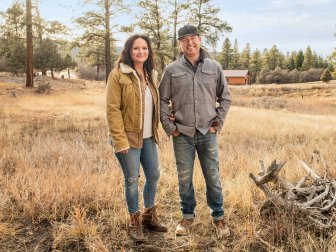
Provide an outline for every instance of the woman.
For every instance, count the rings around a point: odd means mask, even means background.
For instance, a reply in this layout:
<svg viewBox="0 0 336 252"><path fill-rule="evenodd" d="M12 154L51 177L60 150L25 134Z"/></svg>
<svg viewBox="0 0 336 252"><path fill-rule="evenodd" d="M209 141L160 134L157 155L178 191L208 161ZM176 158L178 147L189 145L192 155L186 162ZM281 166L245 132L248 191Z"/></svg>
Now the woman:
<svg viewBox="0 0 336 252"><path fill-rule="evenodd" d="M122 52L115 64L115 68L109 76L107 86L106 103L107 119L110 137L117 158L123 171L125 182L125 195L130 217L129 231L132 238L137 241L141 241L145 239L143 232L143 228L161 232L166 232L168 228L159 223L155 203L155 196L157 188L157 183L160 175L158 157L157 151L158 135L157 131L159 118L159 98L157 86L157 72L154 70L155 66L155 56L152 48L150 39L144 35L135 34L127 39ZM143 190L144 210L142 217L139 210L138 199L138 185L140 162L143 168L146 179Z"/></svg>

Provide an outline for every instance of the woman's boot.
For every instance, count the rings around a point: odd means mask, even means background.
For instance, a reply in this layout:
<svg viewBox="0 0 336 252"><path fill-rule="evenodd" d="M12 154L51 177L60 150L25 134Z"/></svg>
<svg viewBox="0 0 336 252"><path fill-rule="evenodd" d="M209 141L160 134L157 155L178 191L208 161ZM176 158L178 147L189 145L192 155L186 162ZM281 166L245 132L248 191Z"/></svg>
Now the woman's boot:
<svg viewBox="0 0 336 252"><path fill-rule="evenodd" d="M129 234L134 241L144 241L145 239L144 232L143 234L143 229L141 223L141 215L140 211L137 212L133 214L130 214L130 215Z"/></svg>
<svg viewBox="0 0 336 252"><path fill-rule="evenodd" d="M156 206L155 206L151 208L145 208L143 213L142 216L142 225L145 229L152 230L158 232L167 232L167 227L163 225L159 222Z"/></svg>

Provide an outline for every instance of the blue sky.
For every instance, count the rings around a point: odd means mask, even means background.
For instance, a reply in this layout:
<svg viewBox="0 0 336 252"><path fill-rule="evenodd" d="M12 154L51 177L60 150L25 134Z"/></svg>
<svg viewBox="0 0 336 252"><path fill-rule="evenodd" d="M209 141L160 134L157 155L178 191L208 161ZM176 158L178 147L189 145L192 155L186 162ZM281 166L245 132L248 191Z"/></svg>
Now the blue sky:
<svg viewBox="0 0 336 252"><path fill-rule="evenodd" d="M282 52L302 49L304 51L308 45L320 55L324 57L330 55L336 46L336 37L332 34L336 33L336 21L335 0L261 0L257 1L253 0L213 0L212 5L221 8L220 17L227 22L233 27L233 31L224 35L220 40L218 44L218 49L220 49L225 36L229 37L232 43L237 38L240 50L249 42L253 50L257 48L261 50L265 48L271 48L275 43ZM71 34L75 35L78 31L72 23L73 18L81 15L86 10L94 7L83 6L82 1L78 0L73 1L65 0L40 0L40 5L41 15L48 20L57 20L67 25L71 28ZM134 14L124 14L112 21L128 24L134 20ZM5 11L11 4L14 0L0 0L0 11ZM126 35L116 35L122 41L125 39ZM135 7L134 1L126 0L125 2L131 3ZM121 41L118 45L122 45Z"/></svg>

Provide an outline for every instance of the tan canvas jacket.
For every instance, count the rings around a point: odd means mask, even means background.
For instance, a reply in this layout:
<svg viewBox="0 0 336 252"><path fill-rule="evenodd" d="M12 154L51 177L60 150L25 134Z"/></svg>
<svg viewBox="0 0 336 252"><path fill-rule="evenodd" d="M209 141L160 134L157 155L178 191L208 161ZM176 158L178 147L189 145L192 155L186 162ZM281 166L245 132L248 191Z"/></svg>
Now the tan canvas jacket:
<svg viewBox="0 0 336 252"><path fill-rule="evenodd" d="M131 148L141 148L143 144L144 97L145 93L144 87L141 83L134 69L125 64L121 63L119 69L115 69L110 73L107 84L106 95L106 114L109 133L115 153ZM159 118L159 97L157 85L157 72L153 70L152 77L149 85L153 99L153 104L154 108L153 113L153 120L152 127L154 140L158 143L158 133L157 133Z"/></svg>

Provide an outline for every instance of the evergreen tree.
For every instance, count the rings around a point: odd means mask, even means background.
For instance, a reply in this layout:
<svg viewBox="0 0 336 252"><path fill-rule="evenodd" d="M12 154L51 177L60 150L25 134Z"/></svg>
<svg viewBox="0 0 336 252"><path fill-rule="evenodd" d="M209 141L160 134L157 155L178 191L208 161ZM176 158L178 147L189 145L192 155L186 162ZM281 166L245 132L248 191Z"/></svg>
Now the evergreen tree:
<svg viewBox="0 0 336 252"><path fill-rule="evenodd" d="M269 60L269 52L267 48L266 47L263 51L262 56L262 69L270 69L269 66L270 65Z"/></svg>
<svg viewBox="0 0 336 252"><path fill-rule="evenodd" d="M77 45L84 47L90 47L91 45L96 43L96 40L103 41L104 45L104 61L106 74L105 75L106 82L112 67L112 58L115 56L111 54L115 49L114 43L112 37L112 28L116 32L122 31L123 27L115 24L111 26L110 23L110 19L115 17L127 9L124 4L122 0L86 0L85 3L94 3L98 7L96 11L88 11L81 17L76 18L75 21L80 27L84 29L84 34L77 39Z"/></svg>
<svg viewBox="0 0 336 252"><path fill-rule="evenodd" d="M278 67L281 67L282 59L282 58L281 54L279 50L276 46L277 45L273 45L271 49L269 50L268 57L268 66L270 70L273 70Z"/></svg>
<svg viewBox="0 0 336 252"><path fill-rule="evenodd" d="M52 77L54 77L54 68L58 68L61 67L62 61L60 54L58 52L57 45L50 39L46 39L42 41L42 43L37 49L34 56L35 66L36 68L43 69L50 69Z"/></svg>
<svg viewBox="0 0 336 252"><path fill-rule="evenodd" d="M165 26L165 20L163 10L166 9L162 1L156 0L140 0L139 5L142 11L138 16L138 20L137 25L147 34L151 37L153 45L153 49L155 50L157 57L159 69L162 72L164 68L167 55L171 55L168 51L169 47L168 30Z"/></svg>
<svg viewBox="0 0 336 252"><path fill-rule="evenodd" d="M299 50L296 56L296 69L301 70L302 68L303 63L304 59L304 55L302 50Z"/></svg>
<svg viewBox="0 0 336 252"><path fill-rule="evenodd" d="M170 0L169 3L172 7L172 11L170 17L169 15L169 20L173 27L172 32L173 30L173 33L171 37L172 41L172 52L173 54L169 57L173 60L176 60L178 53L179 50L177 40L177 28L185 19L182 18L186 16L185 13L189 6L189 5L186 1Z"/></svg>
<svg viewBox="0 0 336 252"><path fill-rule="evenodd" d="M26 66L26 62L27 58L26 57L27 53L25 44L23 40L17 40L11 39L6 42L8 42L12 41L12 43L9 43L6 47L6 51L4 54L6 62L6 66L8 70L18 76L18 72L24 71Z"/></svg>
<svg viewBox="0 0 336 252"><path fill-rule="evenodd" d="M315 51L313 51L312 56L311 64L311 68L320 68L319 59L319 57Z"/></svg>
<svg viewBox="0 0 336 252"><path fill-rule="evenodd" d="M253 53L250 62L250 67L249 67L251 78L251 82L255 84L257 76L261 70L262 64L262 58L260 50L256 49Z"/></svg>
<svg viewBox="0 0 336 252"><path fill-rule="evenodd" d="M313 67L313 56L312 51L310 47L311 46L308 46L305 51L304 56L304 58L302 66L302 70L308 70Z"/></svg>
<svg viewBox="0 0 336 252"><path fill-rule="evenodd" d="M325 69L320 79L322 81L327 83L331 81L329 80L332 80L332 77L330 72L328 68L326 69Z"/></svg>
<svg viewBox="0 0 336 252"><path fill-rule="evenodd" d="M235 39L234 46L232 54L232 59L230 69L240 69L240 51L239 53L238 43L237 39Z"/></svg>
<svg viewBox="0 0 336 252"><path fill-rule="evenodd" d="M284 63L285 68L289 70L290 71L294 70L296 66L295 65L295 53L297 52L293 52L291 53L287 52L285 59L285 65Z"/></svg>
<svg viewBox="0 0 336 252"><path fill-rule="evenodd" d="M233 28L225 21L221 20L218 16L220 9L214 7L210 4L211 0L195 0L191 2L189 17L189 22L197 27L200 34L204 39L205 44L209 45L213 48L215 48L218 40L220 36L226 32L230 32Z"/></svg>
<svg viewBox="0 0 336 252"><path fill-rule="evenodd" d="M249 69L249 65L251 58L251 50L250 45L251 44L247 43L245 48L243 50L240 57L240 65L241 69Z"/></svg>
<svg viewBox="0 0 336 252"><path fill-rule="evenodd" d="M334 50L330 56L328 57L329 65L334 68L333 71L334 69L333 73L333 76L336 77L336 48L335 46Z"/></svg>
<svg viewBox="0 0 336 252"><path fill-rule="evenodd" d="M230 68L232 64L233 50L231 47L231 43L228 37L223 41L222 51L220 55L220 59L219 60L221 64L223 69L230 69Z"/></svg>
<svg viewBox="0 0 336 252"><path fill-rule="evenodd" d="M0 57L4 59L5 66L8 70L16 74L20 71L24 70L26 66L26 61L25 30L25 15L23 7L19 2L14 2L4 13L0 13L0 16L3 20L3 24L0 24Z"/></svg>
<svg viewBox="0 0 336 252"><path fill-rule="evenodd" d="M74 61L70 55L71 54L66 54L65 59L64 57L62 67L65 67L67 69L68 75L68 79L70 79L70 69L75 67L77 65L75 61Z"/></svg>

